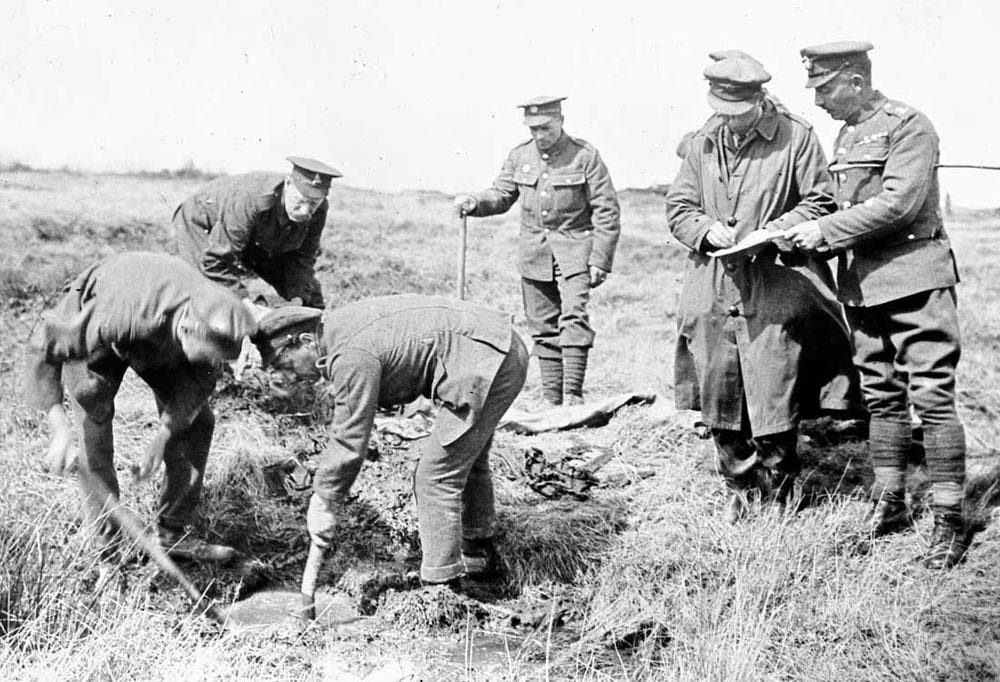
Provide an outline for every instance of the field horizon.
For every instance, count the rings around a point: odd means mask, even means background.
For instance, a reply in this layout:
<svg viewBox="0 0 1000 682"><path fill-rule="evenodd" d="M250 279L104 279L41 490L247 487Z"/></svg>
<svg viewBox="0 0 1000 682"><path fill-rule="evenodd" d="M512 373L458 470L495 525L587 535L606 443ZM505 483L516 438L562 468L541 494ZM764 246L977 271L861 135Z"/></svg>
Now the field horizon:
<svg viewBox="0 0 1000 682"><path fill-rule="evenodd" d="M222 630L194 613L179 589L139 557L122 567L118 588L97 587L97 564L80 517L76 482L41 471L47 435L37 414L22 405L22 368L27 339L63 281L91 263L121 250L172 250L170 220L174 207L204 181L204 177L16 171L0 171L0 389L4 397L0 423L0 678L15 680L191 679L196 680L1000 680L1000 531L998 527L1000 402L997 360L1000 343L998 211L954 208L947 223L963 279L958 291L964 345L959 374L959 407L969 435L969 507L979 529L966 563L938 575L919 565L931 529L921 468L911 470L909 492L919 515L916 529L860 550L870 473L864 441L837 438L828 419L811 420L801 432L804 474L797 489L798 513L775 514L761 508L736 527L721 522L725 491L713 468L712 446L693 429L695 414L674 411L671 385L677 296L686 255L667 230L662 198L652 189L622 189L623 227L614 273L595 294L591 310L597 338L585 389L595 399L628 392L657 394L656 403L624 408L606 426L530 436L499 432L493 448L502 546L511 572L500 593L477 605L414 586L410 573L420 561L409 477L420 441L380 438L379 456L363 468L342 538L321 577L320 595L343 608L342 617L298 633L289 622L254 630ZM253 386L226 381L212 402L218 419L196 533L237 546L242 560L232 567L188 566L191 578L227 607L266 590L293 588L305 561L304 492L275 496L262 470L293 456L306 463L325 443L324 396L309 392L280 403ZM431 190L383 192L337 184L333 190L318 271L329 307L381 294L409 292L454 295L459 231L446 193ZM517 208L503 216L469 220L467 299L512 313L518 332L528 341L515 265ZM130 373L116 402L116 461L125 502L145 521L153 519L159 481L135 484L126 473L152 434L156 415L150 391ZM588 500L545 499L508 470L534 447L554 462L576 453L613 452ZM535 361L516 407L536 410L541 396Z"/></svg>

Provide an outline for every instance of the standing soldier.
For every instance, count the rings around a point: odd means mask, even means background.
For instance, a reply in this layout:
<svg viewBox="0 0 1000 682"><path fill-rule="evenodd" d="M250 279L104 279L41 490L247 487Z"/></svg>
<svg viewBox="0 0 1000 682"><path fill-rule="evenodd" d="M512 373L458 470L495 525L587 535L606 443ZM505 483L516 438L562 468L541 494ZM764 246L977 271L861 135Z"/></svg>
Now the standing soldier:
<svg viewBox="0 0 1000 682"><path fill-rule="evenodd" d="M815 103L833 118L845 122L836 139L833 170L837 183L838 213L796 226L785 234L798 248L832 250L839 254L838 286L852 332L863 391L871 416L869 443L876 483L872 496L876 502L870 529L875 537L910 528L913 522L905 502L905 470L912 437L910 405L922 424L925 450L932 486L935 527L925 564L931 568L950 568L962 559L970 542L962 511L965 470L965 433L956 411L955 372L961 351L955 289L958 279L956 263L941 219L936 165L939 157L938 136L929 120L911 106L889 99L872 87L868 42L840 42L802 49L810 88L815 88Z"/></svg>
<svg viewBox="0 0 1000 682"><path fill-rule="evenodd" d="M502 566L494 545L495 513L489 454L496 425L518 394L524 382L528 355L523 342L512 328L509 315L456 300L433 296L399 295L364 299L327 312L319 329L318 312L292 307L277 309L261 320L256 342L272 374L272 388L282 392L289 381L325 379L336 403L330 430L331 438L319 462L307 516L307 527L313 543L325 548L333 541L342 507L364 461L377 408L409 403L421 395L443 404L413 475L422 550L421 578L427 583L453 583L463 576L493 580Z"/></svg>
<svg viewBox="0 0 1000 682"><path fill-rule="evenodd" d="M592 144L564 133L561 103L565 98L542 96L521 105L532 139L512 149L491 189L475 194L457 195L454 208L460 215L487 216L506 212L521 198L521 224L519 246L519 263L525 312L534 339L534 354L538 357L544 398L551 405L572 404L583 403L583 387L589 352L594 336L587 310L591 290L604 282L611 269L620 230L620 208L608 170Z"/></svg>
<svg viewBox="0 0 1000 682"><path fill-rule="evenodd" d="M96 521L119 503L119 487L114 464L113 434L114 398L129 367L153 390L160 417L158 428L139 473L148 476L163 460L166 472L159 507L159 541L172 557L224 562L235 556L231 547L209 544L185 533L184 527L197 505L215 422L208 400L215 387L220 364L237 356L243 339L256 331L252 315L231 292L199 276L195 270L178 258L164 254L135 252L120 254L87 269L70 283L62 300L49 315L33 345L28 378L28 398L35 406L45 409L52 432L47 468L55 474L67 468L73 435L63 406L64 388L73 405L81 446L78 458L80 482L88 512ZM100 541L106 555L114 551L117 531L103 524Z"/></svg>
<svg viewBox="0 0 1000 682"><path fill-rule="evenodd" d="M175 236L180 255L208 278L230 289L249 304L248 294L241 277L248 271L257 275L274 288L278 295L287 300L322 309L324 305L322 290L314 271L328 209L327 197L332 179L342 177L339 171L319 161L301 157L287 157L292 164L291 174L257 172L221 177L211 182L178 206L173 217Z"/></svg>
<svg viewBox="0 0 1000 682"><path fill-rule="evenodd" d="M717 465L730 490L725 517L732 523L745 514L748 493L770 495L782 505L800 468L796 447L798 420L821 409L840 411L852 409L857 390L846 324L834 295L832 275L822 258L780 252L773 244L716 258L711 255L763 230L778 232L792 225L828 214L834 207L825 157L810 124L774 104L761 87L771 77L757 61L739 54L720 58L704 70L709 83L708 102L716 112L690 140L682 166L666 197L667 220L673 235L690 250L689 265L680 299L675 368L676 405L683 409L701 409L703 422L711 428L717 451Z"/></svg>

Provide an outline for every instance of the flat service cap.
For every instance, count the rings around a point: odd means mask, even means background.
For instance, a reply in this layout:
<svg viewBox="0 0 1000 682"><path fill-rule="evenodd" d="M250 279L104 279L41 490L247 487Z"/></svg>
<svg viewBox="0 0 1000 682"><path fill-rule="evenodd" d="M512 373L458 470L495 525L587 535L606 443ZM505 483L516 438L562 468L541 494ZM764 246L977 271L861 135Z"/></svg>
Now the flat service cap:
<svg viewBox="0 0 1000 682"><path fill-rule="evenodd" d="M316 333L323 313L318 309L300 306L285 306L275 309L265 315L257 324L257 332L251 338L254 344L258 347L265 365L270 363L279 352L301 333L309 332Z"/></svg>
<svg viewBox="0 0 1000 682"><path fill-rule="evenodd" d="M542 95L534 98L525 103L516 105L524 110L524 124L528 126L538 125L542 125L561 115L561 102L567 98L563 96L554 96Z"/></svg>
<svg viewBox="0 0 1000 682"><path fill-rule="evenodd" d="M291 177L297 189L305 196L311 199L325 199L329 191L332 179L342 177L342 172L316 159L294 156L285 157L292 165Z"/></svg>
<svg viewBox="0 0 1000 682"><path fill-rule="evenodd" d="M873 49L873 45L865 41L840 41L802 48L800 52L808 77L806 88L815 88L828 82L838 75L842 70L852 65L867 64L868 60L867 52Z"/></svg>
<svg viewBox="0 0 1000 682"><path fill-rule="evenodd" d="M750 110L762 92L762 85L770 80L771 76L758 61L741 52L721 59L709 65L704 71L704 76L709 82L708 102L716 112L726 115L739 115Z"/></svg>
<svg viewBox="0 0 1000 682"><path fill-rule="evenodd" d="M747 53L740 50L730 49L724 50L716 50L709 53L708 55L711 60L715 62L734 57L738 57L752 62L758 65L763 69L763 65L757 60Z"/></svg>

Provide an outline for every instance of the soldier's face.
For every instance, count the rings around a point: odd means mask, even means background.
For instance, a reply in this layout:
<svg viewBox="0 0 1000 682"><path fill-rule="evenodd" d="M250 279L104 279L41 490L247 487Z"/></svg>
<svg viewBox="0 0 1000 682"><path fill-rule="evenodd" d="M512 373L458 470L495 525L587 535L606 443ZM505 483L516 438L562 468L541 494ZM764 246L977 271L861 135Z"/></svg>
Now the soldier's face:
<svg viewBox="0 0 1000 682"><path fill-rule="evenodd" d="M283 199L286 212L291 222L300 223L308 222L325 199L319 198L310 198L303 195L294 184L290 178L286 178L283 194Z"/></svg>
<svg viewBox="0 0 1000 682"><path fill-rule="evenodd" d="M269 391L279 397L287 397L292 386L299 381L314 381L320 378L320 373L316 366L318 355L314 339L306 338L299 344L286 348L279 353L270 364L268 371ZM312 335L301 335L305 337Z"/></svg>
<svg viewBox="0 0 1000 682"><path fill-rule="evenodd" d="M544 151L554 146L559 139L562 133L562 118L560 117L543 124L529 126L530 132L538 148Z"/></svg>
<svg viewBox="0 0 1000 682"><path fill-rule="evenodd" d="M759 101L747 112L736 115L722 115L725 125L735 134L740 135L744 135L750 131L756 124L762 114L762 110Z"/></svg>
<svg viewBox="0 0 1000 682"><path fill-rule="evenodd" d="M847 120L860 110L863 102L862 95L862 88L850 74L840 73L830 81L815 88L815 94L814 101L817 106L824 110L835 120Z"/></svg>

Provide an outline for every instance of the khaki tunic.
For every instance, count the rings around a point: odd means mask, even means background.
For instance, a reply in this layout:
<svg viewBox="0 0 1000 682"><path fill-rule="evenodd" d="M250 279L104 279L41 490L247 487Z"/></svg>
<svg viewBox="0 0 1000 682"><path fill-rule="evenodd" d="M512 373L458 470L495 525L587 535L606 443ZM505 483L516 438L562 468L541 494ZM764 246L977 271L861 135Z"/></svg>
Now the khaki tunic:
<svg viewBox="0 0 1000 682"><path fill-rule="evenodd" d="M834 295L832 276L824 260L802 254L780 255L772 245L753 257L737 255L715 260L707 255L711 248L704 238L712 222L735 225L738 241L754 230L780 230L827 214L834 209L825 157L810 124L768 103L761 121L737 150L718 116L711 118L690 142L689 151L666 199L668 224L674 236L691 251L679 307L679 329L675 370L676 405L683 409L700 409L708 427L739 431L746 413L752 436L764 436L793 429L800 418L821 409L844 410L853 408L857 399L857 383L846 325Z"/></svg>
<svg viewBox="0 0 1000 682"><path fill-rule="evenodd" d="M937 133L926 116L909 106L876 93L855 122L844 125L838 134L832 166L839 211L820 220L819 227L829 245L839 252L838 284L840 301L849 306L875 306L920 292L954 286L958 281L955 259L942 222L936 166L939 156Z"/></svg>
<svg viewBox="0 0 1000 682"><path fill-rule="evenodd" d="M478 203L472 216L486 216L505 213L521 198L521 224L519 244L519 271L523 278L541 281L554 281L553 262L564 276L585 273L592 265L610 273L620 230L620 207L609 172L596 149L586 141L564 134L551 149L541 153L532 139L511 150L491 188L475 195Z"/></svg>
<svg viewBox="0 0 1000 682"><path fill-rule="evenodd" d="M320 349L324 373L335 404L331 430L331 444L321 460L314 482L316 493L327 500L340 500L347 494L363 463L377 408L405 404L421 396L441 401L442 407L434 428L442 447L454 443L476 423L495 377L511 348L513 332L510 315L449 298L418 295L395 295L363 300L326 312Z"/></svg>
<svg viewBox="0 0 1000 682"><path fill-rule="evenodd" d="M298 224L289 220L282 202L283 173L253 172L213 180L177 207L173 219L180 255L210 279L232 290L241 298L248 296L242 278L247 270L267 281L285 299L300 298L304 305L323 308L322 290L314 272L329 203L323 202L308 223Z"/></svg>

